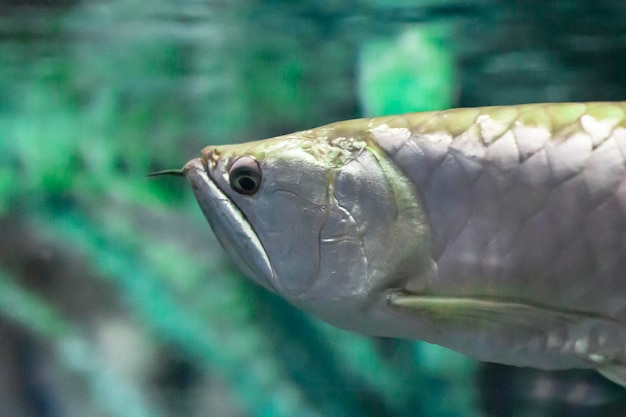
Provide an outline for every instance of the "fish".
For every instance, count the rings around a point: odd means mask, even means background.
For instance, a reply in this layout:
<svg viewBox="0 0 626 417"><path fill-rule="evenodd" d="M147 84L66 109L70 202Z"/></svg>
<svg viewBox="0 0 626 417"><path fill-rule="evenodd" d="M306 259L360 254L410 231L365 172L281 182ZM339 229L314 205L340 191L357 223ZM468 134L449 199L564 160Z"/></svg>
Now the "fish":
<svg viewBox="0 0 626 417"><path fill-rule="evenodd" d="M626 102L594 102L590 103L550 103L453 109L342 121L278 137L246 143L207 147L180 170L162 172L186 177L205 216L221 244L245 275L295 306L335 326L366 335L419 340L444 346L480 361L550 370L577 368L594 369L617 384L626 385Z"/></svg>

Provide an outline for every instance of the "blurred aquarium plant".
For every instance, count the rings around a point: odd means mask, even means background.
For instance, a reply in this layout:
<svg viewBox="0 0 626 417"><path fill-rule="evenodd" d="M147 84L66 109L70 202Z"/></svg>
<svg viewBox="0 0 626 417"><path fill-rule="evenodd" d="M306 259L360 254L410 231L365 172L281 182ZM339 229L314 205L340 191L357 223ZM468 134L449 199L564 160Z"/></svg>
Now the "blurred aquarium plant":
<svg viewBox="0 0 626 417"><path fill-rule="evenodd" d="M445 44L445 38L438 37L433 28L411 27L392 39L380 39L367 41L360 50L359 92L364 114L373 116L445 109L453 107L455 100L454 92L456 87L455 78L454 56L450 47Z"/></svg>
<svg viewBox="0 0 626 417"><path fill-rule="evenodd" d="M343 332L302 314L241 276L223 255L185 183L176 179L146 180L146 172L179 166L206 145L259 139L353 117L469 105L506 104L527 101L553 101L624 98L626 48L614 38L626 29L626 11L618 1L570 1L522 2L486 0L468 1L220 1L155 0L35 1L0 4L0 416L415 416L438 417L575 415L622 416L625 394L589 372L551 374L476 364L452 352L416 342L368 338Z"/></svg>

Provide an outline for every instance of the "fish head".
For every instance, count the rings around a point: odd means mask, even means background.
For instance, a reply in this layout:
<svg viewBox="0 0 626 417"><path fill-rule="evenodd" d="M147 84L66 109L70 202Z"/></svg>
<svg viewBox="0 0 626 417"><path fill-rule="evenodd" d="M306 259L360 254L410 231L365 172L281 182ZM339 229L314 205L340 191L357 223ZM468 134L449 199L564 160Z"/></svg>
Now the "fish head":
<svg viewBox="0 0 626 417"><path fill-rule="evenodd" d="M340 327L354 327L348 313L364 309L366 305L380 301L378 295L415 272L415 267L424 260L418 253L426 245L427 235L422 214L411 186L378 152L366 138L326 129L321 132L308 131L271 139L241 144L206 147L202 152L202 157L189 162L183 170L208 221L222 245L243 272L262 286L282 296L297 306L310 311Z"/></svg>

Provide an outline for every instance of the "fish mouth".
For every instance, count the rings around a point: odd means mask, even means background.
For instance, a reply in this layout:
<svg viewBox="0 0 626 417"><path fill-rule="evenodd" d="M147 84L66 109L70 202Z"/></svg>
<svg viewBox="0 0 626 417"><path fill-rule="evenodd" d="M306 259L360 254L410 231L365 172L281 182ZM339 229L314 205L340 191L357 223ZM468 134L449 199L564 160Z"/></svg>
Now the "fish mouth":
<svg viewBox="0 0 626 417"><path fill-rule="evenodd" d="M219 242L243 272L270 291L277 292L275 285L275 274L265 250L258 237L245 216L236 205L220 188L211 175L210 170L203 162L204 159L197 158L188 162L182 169L193 190L195 196L204 214Z"/></svg>

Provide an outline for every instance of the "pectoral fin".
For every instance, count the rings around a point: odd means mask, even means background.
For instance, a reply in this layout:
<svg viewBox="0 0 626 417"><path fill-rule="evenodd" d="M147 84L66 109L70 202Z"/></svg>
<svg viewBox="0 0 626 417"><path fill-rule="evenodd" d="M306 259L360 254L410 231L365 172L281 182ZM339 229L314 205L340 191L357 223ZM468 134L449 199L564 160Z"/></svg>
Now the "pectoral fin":
<svg viewBox="0 0 626 417"><path fill-rule="evenodd" d="M582 311L563 310L522 302L515 300L461 297L443 297L416 295L394 294L389 299L390 304L397 307L411 309L428 316L433 322L449 329L457 329L493 332L495 334L509 333L522 338L534 335L549 335L560 334L571 339L559 341L555 347L558 353L582 358L589 366L597 369L603 376L620 385L626 387L626 361L618 346L626 346L626 332L624 323L613 318ZM550 348L550 340L546 338L546 349Z"/></svg>
<svg viewBox="0 0 626 417"><path fill-rule="evenodd" d="M540 332L548 332L556 328L569 325L590 317L586 313L557 310L516 301L484 298L445 297L414 295L395 295L390 298L391 304L398 307L408 308L428 314L432 320L448 325L485 330L499 328L511 328L533 330Z"/></svg>

